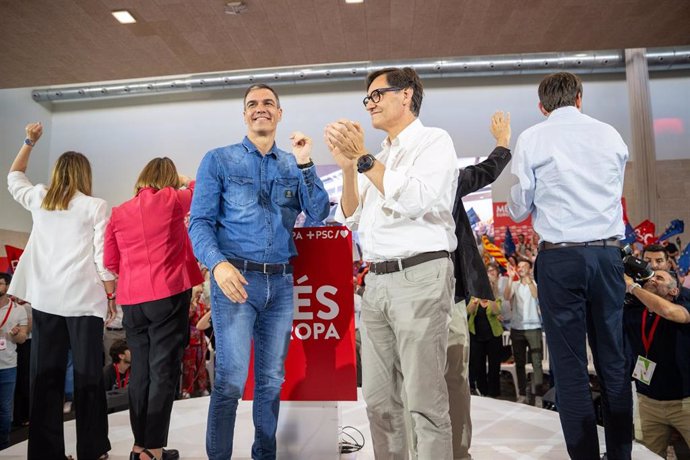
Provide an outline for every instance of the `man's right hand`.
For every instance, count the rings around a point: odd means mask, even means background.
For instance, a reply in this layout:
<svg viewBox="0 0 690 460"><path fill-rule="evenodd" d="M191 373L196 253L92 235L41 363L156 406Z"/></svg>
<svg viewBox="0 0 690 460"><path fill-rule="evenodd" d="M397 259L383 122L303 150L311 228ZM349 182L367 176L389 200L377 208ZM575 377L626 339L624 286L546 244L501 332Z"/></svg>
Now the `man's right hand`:
<svg viewBox="0 0 690 460"><path fill-rule="evenodd" d="M332 123L327 125L324 131L324 140L331 153L334 160L339 167L343 170L349 169L354 170L356 167L357 159L352 157L352 155L345 151L344 144L343 142L336 139L336 136L343 136L338 129L343 129L344 125L340 127L339 123Z"/></svg>
<svg viewBox="0 0 690 460"><path fill-rule="evenodd" d="M216 282L226 296L234 303L245 303L248 297L243 285L247 285L248 283L238 269L228 262L224 261L215 266L213 270L213 275Z"/></svg>
<svg viewBox="0 0 690 460"><path fill-rule="evenodd" d="M497 145L505 148L509 148L509 145L511 136L510 113L508 112L497 111L492 116L490 129L493 136L496 139Z"/></svg>

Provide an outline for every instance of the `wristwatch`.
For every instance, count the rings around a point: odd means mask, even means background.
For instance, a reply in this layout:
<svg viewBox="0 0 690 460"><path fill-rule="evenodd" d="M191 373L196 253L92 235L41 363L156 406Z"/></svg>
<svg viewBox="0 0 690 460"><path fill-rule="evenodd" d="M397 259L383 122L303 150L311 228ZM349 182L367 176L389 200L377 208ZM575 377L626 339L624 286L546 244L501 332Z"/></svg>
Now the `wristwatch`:
<svg viewBox="0 0 690 460"><path fill-rule="evenodd" d="M364 173L370 170L374 165L376 159L372 154L366 154L358 158L357 165L357 171L360 173Z"/></svg>

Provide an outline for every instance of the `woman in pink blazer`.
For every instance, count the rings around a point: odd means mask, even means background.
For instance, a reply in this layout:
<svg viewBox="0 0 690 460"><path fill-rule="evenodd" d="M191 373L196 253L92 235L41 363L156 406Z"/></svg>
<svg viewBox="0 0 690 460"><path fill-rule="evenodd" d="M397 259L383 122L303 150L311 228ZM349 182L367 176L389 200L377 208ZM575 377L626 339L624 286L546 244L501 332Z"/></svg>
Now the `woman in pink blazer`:
<svg viewBox="0 0 690 460"><path fill-rule="evenodd" d="M130 420L134 437L134 444L130 458L143 460L156 459L174 460L180 456L176 450L162 450L166 446L171 411L180 375L180 366L188 332L188 314L192 287L203 282L187 233L185 218L190 209L194 182L183 176L178 176L174 163L168 158L156 158L148 163L139 176L132 199L113 209L110 221L106 229L104 255L104 266L119 275L117 286L117 303L123 306L123 323L132 357L131 375L129 385Z"/></svg>

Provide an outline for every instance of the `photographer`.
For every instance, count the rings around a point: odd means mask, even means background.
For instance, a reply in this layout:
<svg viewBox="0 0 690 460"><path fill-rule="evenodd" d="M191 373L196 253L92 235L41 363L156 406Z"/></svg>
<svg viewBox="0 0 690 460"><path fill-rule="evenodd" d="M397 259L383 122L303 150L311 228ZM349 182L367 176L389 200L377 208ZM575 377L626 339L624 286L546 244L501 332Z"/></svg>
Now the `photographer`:
<svg viewBox="0 0 690 460"><path fill-rule="evenodd" d="M690 305L677 299L679 291L675 277L666 270L656 270L653 277L641 286L626 275L626 308L624 312L624 327L632 360L631 365L638 395L642 437L641 442L658 455L665 457L672 428L678 429L686 443L690 441L690 355L680 339L683 331L690 327Z"/></svg>
<svg viewBox="0 0 690 460"><path fill-rule="evenodd" d="M652 244L645 246L641 258L646 262L648 262L653 270L660 270L673 271L674 269L671 257L670 256L667 247L659 244ZM690 289L683 287L679 282L679 298L683 301L690 302Z"/></svg>

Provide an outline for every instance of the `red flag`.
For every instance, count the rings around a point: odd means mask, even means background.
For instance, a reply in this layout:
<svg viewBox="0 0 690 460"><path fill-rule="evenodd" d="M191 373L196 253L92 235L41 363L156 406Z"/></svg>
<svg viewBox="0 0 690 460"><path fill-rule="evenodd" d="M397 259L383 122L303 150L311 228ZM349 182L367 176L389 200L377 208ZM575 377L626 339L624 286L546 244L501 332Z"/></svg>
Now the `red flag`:
<svg viewBox="0 0 690 460"><path fill-rule="evenodd" d="M5 249L8 261L8 271L13 274L15 270L20 258L24 251L23 249L17 248L9 245L5 245Z"/></svg>
<svg viewBox="0 0 690 460"><path fill-rule="evenodd" d="M636 227L634 228L637 240L639 242L645 246L653 243L657 240L655 236L655 224L649 220L645 220Z"/></svg>

